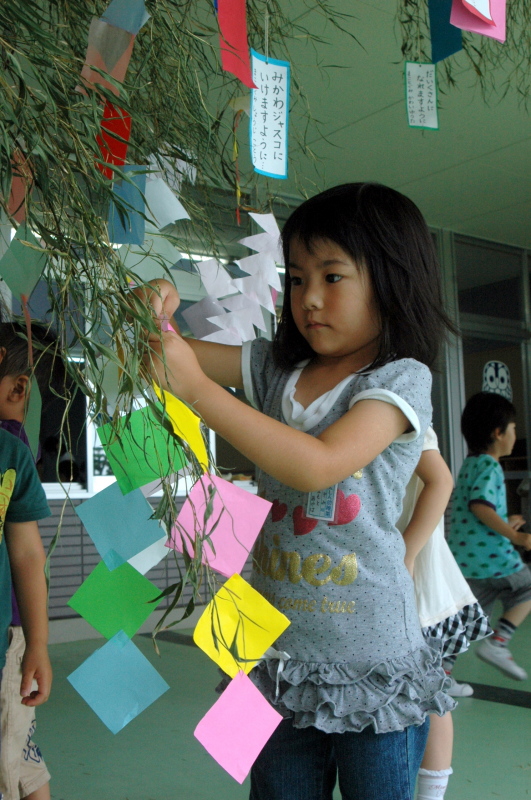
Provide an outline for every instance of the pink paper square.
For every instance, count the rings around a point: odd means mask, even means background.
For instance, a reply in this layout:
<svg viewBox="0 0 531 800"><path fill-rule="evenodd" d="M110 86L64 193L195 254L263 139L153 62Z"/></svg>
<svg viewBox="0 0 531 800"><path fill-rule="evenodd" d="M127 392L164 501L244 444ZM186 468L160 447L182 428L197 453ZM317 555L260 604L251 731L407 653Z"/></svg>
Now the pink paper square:
<svg viewBox="0 0 531 800"><path fill-rule="evenodd" d="M506 36L506 0L491 0L491 14L495 24L492 25L480 19L478 16L466 9L461 0L453 0L450 19L450 23L458 28L490 37L504 43Z"/></svg>
<svg viewBox="0 0 531 800"><path fill-rule="evenodd" d="M203 542L202 563L208 563L211 568L227 577L241 571L271 507L271 503L214 475L205 475L194 485L177 518L168 546L180 552L183 550L182 537L190 539L187 551L193 556L192 543L197 532L206 535L211 534L209 540ZM213 501L213 511L207 522L204 533L204 515L209 496L207 488L212 485L216 488Z"/></svg>
<svg viewBox="0 0 531 800"><path fill-rule="evenodd" d="M199 723L194 732L195 736L215 760L236 780L241 784L247 776L254 762L270 737L282 720L282 716L268 703L251 681L243 672L239 672L234 678L220 697Z"/></svg>

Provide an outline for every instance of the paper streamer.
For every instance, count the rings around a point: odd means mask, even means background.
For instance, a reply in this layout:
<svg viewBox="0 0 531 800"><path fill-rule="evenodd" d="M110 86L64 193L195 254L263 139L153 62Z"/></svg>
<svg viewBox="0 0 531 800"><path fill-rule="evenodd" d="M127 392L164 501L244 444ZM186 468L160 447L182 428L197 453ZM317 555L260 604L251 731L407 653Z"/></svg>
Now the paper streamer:
<svg viewBox="0 0 531 800"><path fill-rule="evenodd" d="M290 63L268 58L252 50L251 57L253 79L256 85L251 94L250 134L252 163L256 172L270 177L284 179L288 177L288 130L290 91Z"/></svg>

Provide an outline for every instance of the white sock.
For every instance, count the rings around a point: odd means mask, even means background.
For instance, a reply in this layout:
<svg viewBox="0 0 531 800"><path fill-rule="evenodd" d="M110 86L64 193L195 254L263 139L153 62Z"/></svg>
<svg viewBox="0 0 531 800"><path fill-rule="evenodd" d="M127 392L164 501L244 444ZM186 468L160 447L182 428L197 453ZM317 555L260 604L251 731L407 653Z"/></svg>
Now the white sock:
<svg viewBox="0 0 531 800"><path fill-rule="evenodd" d="M453 771L451 768L445 770L435 771L420 768L418 775L417 790L417 800L442 800L445 794L449 777Z"/></svg>

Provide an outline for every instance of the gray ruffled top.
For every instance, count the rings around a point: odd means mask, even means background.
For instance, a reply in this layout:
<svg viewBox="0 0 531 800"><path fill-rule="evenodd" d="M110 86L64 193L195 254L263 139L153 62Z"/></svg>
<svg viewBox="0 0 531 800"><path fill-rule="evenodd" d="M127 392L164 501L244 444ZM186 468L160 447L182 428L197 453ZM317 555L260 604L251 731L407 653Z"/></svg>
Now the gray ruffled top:
<svg viewBox="0 0 531 800"><path fill-rule="evenodd" d="M411 430L397 439L368 466L329 490L312 496L289 488L259 470L259 494L274 503L254 550L253 586L292 621L274 648L290 655L288 659L269 658L253 670L250 677L279 712L294 719L295 727L314 726L329 732L359 731L371 724L376 732L396 731L412 724L421 724L429 713L444 714L456 703L444 692L446 677L441 665L439 644L428 645L421 634L412 580L404 564L405 546L396 524L401 512L405 489L420 457L424 433L431 420L431 376L427 367L411 359L398 360L366 375L354 374L304 410L293 398L299 370L289 374L277 368L273 362L270 342L259 338L243 348L242 366L246 396L263 413L317 436L361 399L377 399L398 405L411 423Z"/></svg>

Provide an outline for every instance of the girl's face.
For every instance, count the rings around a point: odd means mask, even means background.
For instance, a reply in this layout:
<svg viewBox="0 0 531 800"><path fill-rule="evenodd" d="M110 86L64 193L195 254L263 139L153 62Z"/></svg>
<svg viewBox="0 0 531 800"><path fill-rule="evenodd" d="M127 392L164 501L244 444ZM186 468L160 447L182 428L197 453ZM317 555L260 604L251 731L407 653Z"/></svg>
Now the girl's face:
<svg viewBox="0 0 531 800"><path fill-rule="evenodd" d="M378 351L381 326L369 276L365 266L356 264L348 253L328 238L315 240L311 253L300 240L295 238L290 243L288 269L291 281L291 311L298 330L321 359L347 357L352 360L353 370L360 369L373 361Z"/></svg>

